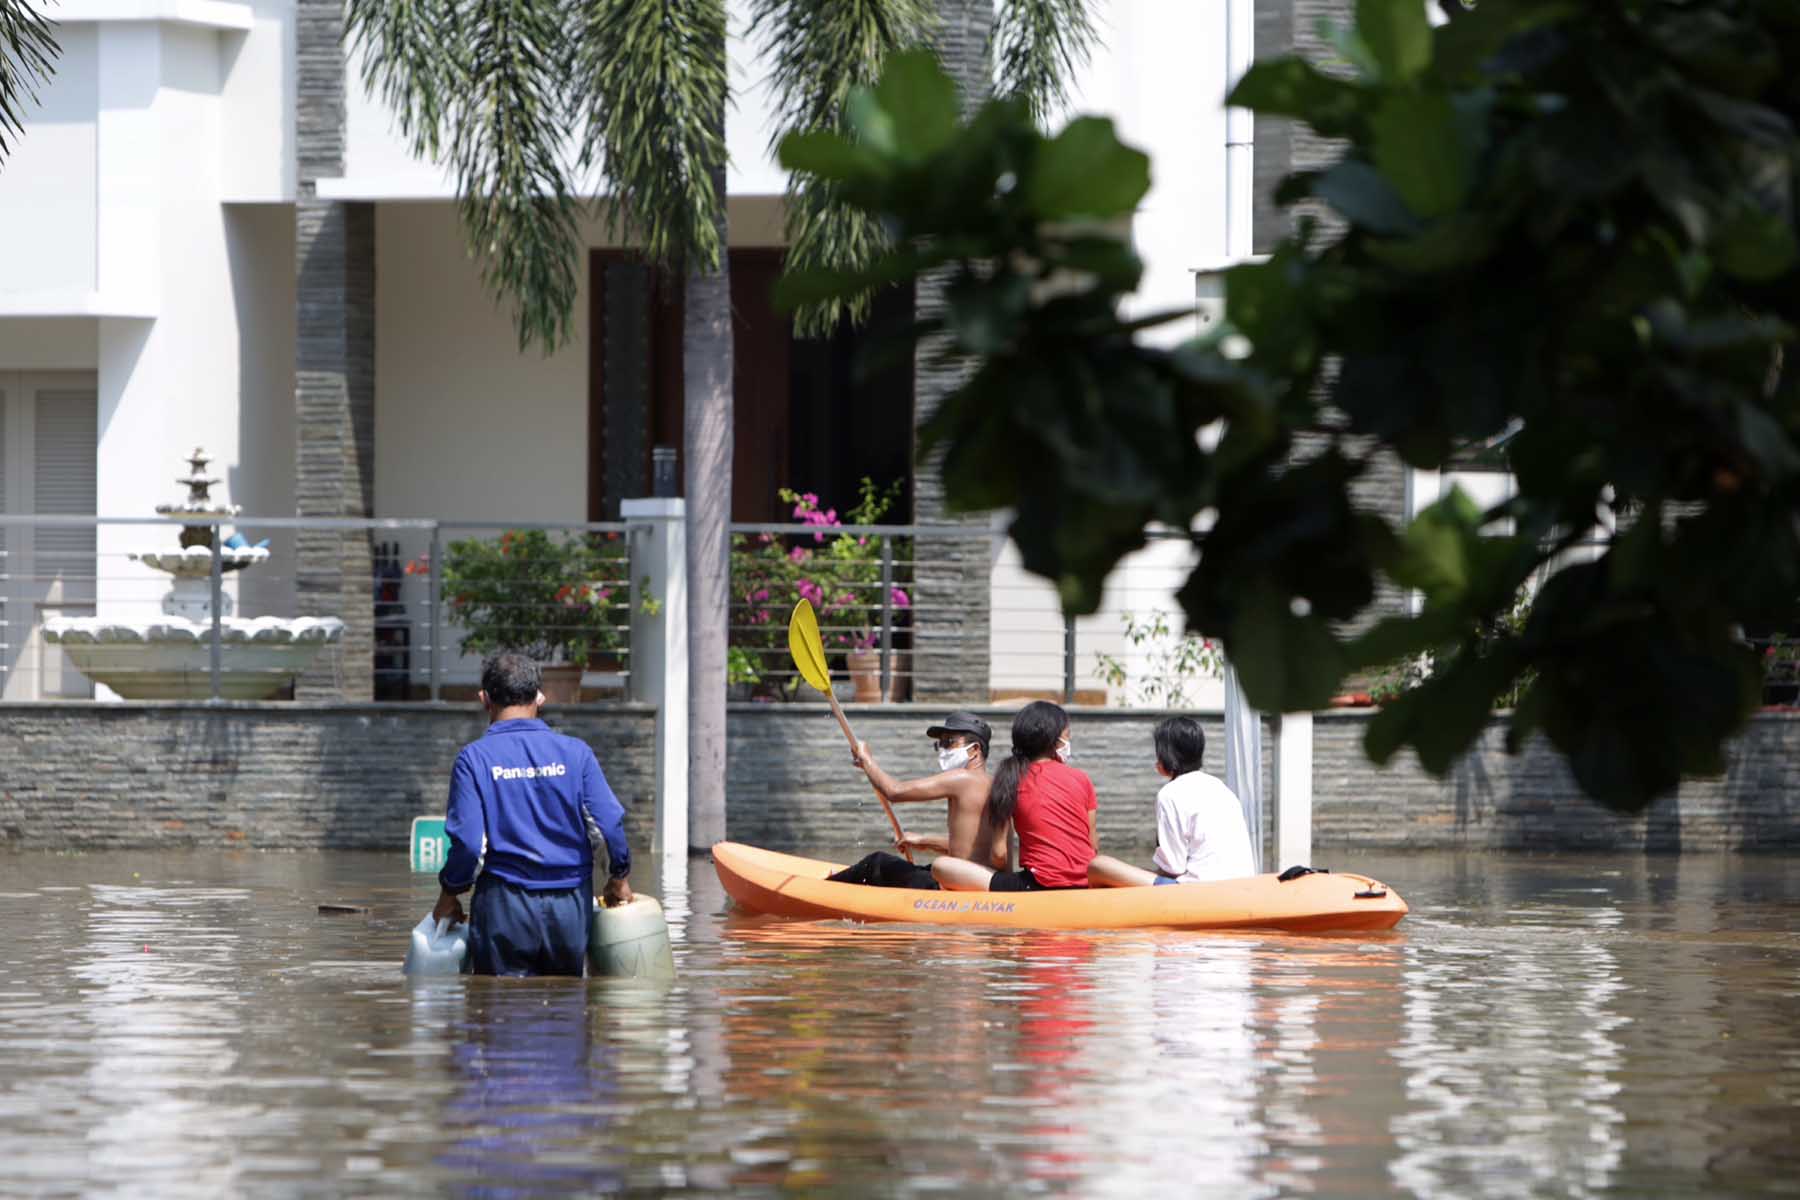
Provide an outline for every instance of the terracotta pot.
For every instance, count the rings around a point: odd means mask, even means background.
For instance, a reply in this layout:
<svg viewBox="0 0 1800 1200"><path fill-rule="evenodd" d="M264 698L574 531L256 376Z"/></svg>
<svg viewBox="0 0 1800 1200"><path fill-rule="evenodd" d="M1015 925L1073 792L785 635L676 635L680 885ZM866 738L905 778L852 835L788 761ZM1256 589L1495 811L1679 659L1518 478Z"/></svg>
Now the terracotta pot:
<svg viewBox="0 0 1800 1200"><path fill-rule="evenodd" d="M905 702L911 698L911 651L893 650L892 654L888 694L883 697L883 702Z"/></svg>
<svg viewBox="0 0 1800 1200"><path fill-rule="evenodd" d="M850 650L846 654L846 663L854 688L854 697L857 702L880 702L882 698L880 689L879 666L879 653L873 649Z"/></svg>
<svg viewBox="0 0 1800 1200"><path fill-rule="evenodd" d="M540 667L541 687L548 704L574 704L580 701L580 689L583 667L579 664L559 664Z"/></svg>

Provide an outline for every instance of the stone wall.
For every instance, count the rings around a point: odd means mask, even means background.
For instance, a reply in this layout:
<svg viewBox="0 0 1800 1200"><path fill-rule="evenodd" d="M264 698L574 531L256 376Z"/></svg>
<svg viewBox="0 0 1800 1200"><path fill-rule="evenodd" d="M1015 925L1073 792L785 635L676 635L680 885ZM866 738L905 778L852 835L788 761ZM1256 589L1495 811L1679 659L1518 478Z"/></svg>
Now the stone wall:
<svg viewBox="0 0 1800 1200"><path fill-rule="evenodd" d="M468 706L130 703L0 704L0 849L187 846L283 849L404 847L411 817L442 812L448 769L458 747L481 733L481 714ZM1367 849L1686 851L1800 851L1800 714L1764 712L1731 748L1725 778L1692 781L1642 815L1615 816L1581 797L1560 758L1538 741L1516 759L1503 754L1500 722L1445 780L1430 779L1409 758L1378 770L1361 757L1367 712L1331 712L1314 719L1315 859L1325 866ZM886 818L854 768L839 730L824 707L745 704L730 707L728 836L777 848L885 845ZM1106 850L1142 858L1154 840L1151 730L1160 714L1078 709L1072 713L1076 765L1093 775L1101 800L1100 838ZM591 743L627 812L633 849L647 853L653 817L653 707L621 704L552 714L552 724ZM846 714L886 768L902 778L928 774L936 763L924 731L943 711L922 705L849 706ZM921 833L941 828L942 808L923 804L901 812L903 823ZM1208 733L1207 770L1223 772L1219 715L1200 714ZM1001 754L1007 747L1010 710L986 709Z"/></svg>
<svg viewBox="0 0 1800 1200"><path fill-rule="evenodd" d="M299 0L296 12L296 321L295 407L297 516L333 519L372 517L374 477L374 211L372 205L317 199L317 180L342 176L345 138L345 54L343 46L343 5L335 0ZM297 616L339 616L347 626L341 644L322 656L295 682L296 698L322 702L373 698L373 616L371 538L367 532L306 529L297 536L295 574Z"/></svg>
<svg viewBox="0 0 1800 1200"><path fill-rule="evenodd" d="M870 788L851 764L848 745L826 708L807 705L734 705L729 717L729 834L732 839L779 847L874 844L891 840L891 831ZM1101 799L1099 828L1102 844L1108 848L1154 845L1154 793L1161 779L1155 774L1151 730L1162 714L1104 710L1076 710L1071 721L1075 765L1092 775ZM889 773L904 780L936 772L935 752L924 730L943 717L945 709L921 705L848 705L845 710L851 724ZM941 833L945 823L943 805L901 805L897 812L908 831ZM1215 773L1223 773L1222 718L1217 714L1201 714L1208 735L1207 764ZM976 709L994 728L994 756L1007 754L1012 709Z"/></svg>
<svg viewBox="0 0 1800 1200"><path fill-rule="evenodd" d="M945 526L947 533L967 528L972 536L919 538L915 542L910 696L919 700L949 703L987 700L992 618L990 588L993 548L986 514L958 517L947 510L940 469L942 449L914 465L914 520L921 525ZM965 112L971 112L988 98L991 87L990 46L994 6L981 0L940 0L932 47L960 88ZM973 368L966 360L945 360L943 337L921 339L914 356L914 430L930 420L945 398L966 382ZM915 284L914 317L922 322L945 312L948 269L926 273Z"/></svg>
<svg viewBox="0 0 1800 1200"><path fill-rule="evenodd" d="M1730 770L1723 779L1690 781L1642 815L1621 817L1582 797L1560 756L1539 739L1516 758L1503 753L1504 723L1496 720L1471 754L1443 781L1427 776L1408 754L1384 770L1369 763L1361 752L1368 711L1319 713L1314 722L1314 849L1321 864L1364 849L1689 851L1800 850L1800 714L1764 713L1730 750ZM846 743L825 710L809 706L734 705L730 722L729 835L734 839L781 847L883 844L889 836L879 806L850 764ZM1143 854L1154 842L1155 775L1151 731L1162 714L1103 709L1071 710L1075 764L1093 776L1101 801L1099 833L1103 849ZM890 772L903 778L928 774L936 767L923 730L943 713L926 705L852 706L846 709L852 725ZM1218 714L1199 714L1208 734L1206 770L1223 774L1222 721ZM982 709L994 729L996 755L1006 753L1010 709ZM941 808L910 814L902 808L902 824L921 833L941 827ZM1265 732L1264 796L1272 797L1273 738ZM1264 829L1272 837L1273 815L1265 810Z"/></svg>
<svg viewBox="0 0 1800 1200"><path fill-rule="evenodd" d="M1361 755L1368 710L1321 714L1314 722L1315 853L1362 847L1431 848L1520 851L1800 851L1800 713L1770 711L1756 715L1745 735L1728 746L1728 770L1722 778L1685 780L1674 795L1658 800L1644 813L1628 816L1604 810L1581 795L1562 757L1543 739L1533 739L1516 758L1504 752L1505 721L1493 720L1476 747L1441 781L1427 776L1407 751L1386 769L1375 768Z"/></svg>
<svg viewBox="0 0 1800 1200"><path fill-rule="evenodd" d="M0 706L0 847L31 849L159 847L404 849L413 817L443 813L450 766L460 745L480 735L485 724L479 709L420 706L138 703L123 704L16 704ZM653 820L654 708L624 705L551 717L554 727L590 742L626 812L633 849L646 854Z"/></svg>

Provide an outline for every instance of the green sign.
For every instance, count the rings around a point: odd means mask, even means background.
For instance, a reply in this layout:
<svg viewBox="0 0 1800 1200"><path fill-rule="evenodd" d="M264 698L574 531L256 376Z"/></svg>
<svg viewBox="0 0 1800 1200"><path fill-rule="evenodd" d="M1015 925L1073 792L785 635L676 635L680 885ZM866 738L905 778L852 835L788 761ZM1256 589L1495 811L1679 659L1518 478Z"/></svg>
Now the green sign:
<svg viewBox="0 0 1800 1200"><path fill-rule="evenodd" d="M444 866L447 858L449 842L443 817L420 816L413 820L411 828L410 860L412 871L437 873Z"/></svg>

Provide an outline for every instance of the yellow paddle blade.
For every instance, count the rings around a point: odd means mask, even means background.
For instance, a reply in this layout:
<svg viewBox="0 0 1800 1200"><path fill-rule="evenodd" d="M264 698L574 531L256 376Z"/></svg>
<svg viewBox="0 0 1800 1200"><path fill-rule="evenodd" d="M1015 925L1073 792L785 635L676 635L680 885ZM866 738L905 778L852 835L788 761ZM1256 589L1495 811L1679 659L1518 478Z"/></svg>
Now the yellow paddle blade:
<svg viewBox="0 0 1800 1200"><path fill-rule="evenodd" d="M831 685L821 634L813 608L807 599L801 598L793 609L789 626L789 648L797 669L806 682L821 693L830 693Z"/></svg>

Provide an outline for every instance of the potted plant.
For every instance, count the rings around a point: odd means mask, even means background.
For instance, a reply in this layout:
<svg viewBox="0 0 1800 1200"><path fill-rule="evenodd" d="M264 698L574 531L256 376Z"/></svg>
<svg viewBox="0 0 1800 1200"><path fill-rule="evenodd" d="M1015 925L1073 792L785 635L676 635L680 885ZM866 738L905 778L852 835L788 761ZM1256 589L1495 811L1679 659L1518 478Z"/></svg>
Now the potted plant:
<svg viewBox="0 0 1800 1200"><path fill-rule="evenodd" d="M624 648L629 635L629 551L617 533L557 535L541 530L508 530L495 539L471 538L449 543L442 569L442 585L451 621L465 632L459 644L462 653L486 655L503 650L526 654L543 665L544 693L551 702L571 703L578 700L581 672L596 658ZM409 571L427 569L422 562L409 565Z"/></svg>

